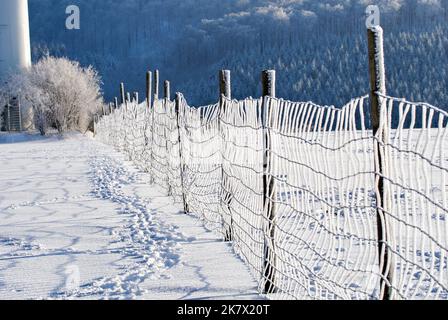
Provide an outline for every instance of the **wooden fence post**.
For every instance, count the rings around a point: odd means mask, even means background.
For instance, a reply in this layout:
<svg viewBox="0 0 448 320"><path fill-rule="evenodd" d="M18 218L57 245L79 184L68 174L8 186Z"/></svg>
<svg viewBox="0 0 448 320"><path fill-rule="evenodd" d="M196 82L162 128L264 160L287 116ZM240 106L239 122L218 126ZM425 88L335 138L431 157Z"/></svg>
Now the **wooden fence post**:
<svg viewBox="0 0 448 320"><path fill-rule="evenodd" d="M121 104L124 104L125 102L125 92L124 83L122 83L124 82L120 83L120 92Z"/></svg>
<svg viewBox="0 0 448 320"><path fill-rule="evenodd" d="M22 124L22 116L21 105L21 101L19 97L18 96L17 100L19 112L18 111L19 121L19 129L21 133L23 131Z"/></svg>
<svg viewBox="0 0 448 320"><path fill-rule="evenodd" d="M165 107L165 111L167 115L168 113L168 103L170 99L170 82L168 81L164 81L164 99L163 104ZM166 147L167 157L168 167L170 166L169 163L170 155L171 137L169 128L166 125L164 136L165 134ZM173 190L168 177L167 182L168 180L168 196L172 196L173 194ZM176 115L176 121L178 121L178 113L175 109ZM177 123L177 127L179 127L179 124ZM179 143L179 149L180 147L180 141Z"/></svg>
<svg viewBox="0 0 448 320"><path fill-rule="evenodd" d="M266 96L275 98L276 96L276 74L275 70L266 70L262 72L262 96L266 98Z"/></svg>
<svg viewBox="0 0 448 320"><path fill-rule="evenodd" d="M154 100L157 100L159 97L159 70L155 70L154 75Z"/></svg>
<svg viewBox="0 0 448 320"><path fill-rule="evenodd" d="M393 270L392 262L392 258L388 248L388 224L385 213L387 210L387 201L385 192L383 175L385 171L385 162L383 158L384 152L384 144L387 142L385 128L380 128L381 111L381 98L379 94L386 95L386 78L384 64L383 33L382 28L378 26L367 30L368 38L368 50L370 83L370 114L374 138L375 176L375 180L377 208L377 227L380 271L381 275L380 284L380 300L391 300L392 291L391 287Z"/></svg>
<svg viewBox="0 0 448 320"><path fill-rule="evenodd" d="M264 260L263 294L275 293L275 252L274 248L275 244L275 208L274 204L275 200L275 194L274 178L270 173L273 161L271 152L272 148L270 132L268 128L269 104L269 97L275 98L276 94L275 86L276 76L275 70L266 70L262 72L262 91L263 99L261 117L262 115L263 137L263 146L264 150L263 157L263 194L264 200L263 207L263 211L266 221L265 239Z"/></svg>
<svg viewBox="0 0 448 320"><path fill-rule="evenodd" d="M222 95L224 95L227 99L231 99L231 74L230 70L222 70L219 72L220 92L220 101L222 101Z"/></svg>
<svg viewBox="0 0 448 320"><path fill-rule="evenodd" d="M164 83L164 95L165 99L170 100L171 96L170 89L170 83L167 79Z"/></svg>
<svg viewBox="0 0 448 320"><path fill-rule="evenodd" d="M151 121L152 134L151 139L151 176L150 183L153 184L155 180L154 179L154 170L153 165L155 161L154 154L153 145L154 147L154 141L155 119L156 113L155 106L155 102L158 98L159 90L159 71L155 69L154 73L150 73L154 78L154 82L150 81L149 85L154 86L151 90L150 94L153 94L151 98L152 100L150 106L152 106Z"/></svg>
<svg viewBox="0 0 448 320"><path fill-rule="evenodd" d="M182 151L182 140L180 126L180 111L181 97L180 93L176 93L175 102L175 111L177 119L178 139L179 150L180 172L181 187L182 193L182 198L183 202L184 212L186 215L189 211L186 196L183 175L184 177L184 165Z"/></svg>
<svg viewBox="0 0 448 320"><path fill-rule="evenodd" d="M224 228L224 241L229 242L233 240L233 218L231 213L231 209L232 193L226 190L223 186L227 185L227 180L224 174L224 170L222 167L221 172L221 183L222 193L220 199L221 205L226 205L230 216L230 220L228 223L223 216ZM219 104L220 109L219 116L219 128L220 134L222 137L221 120L221 114L224 112L225 98L231 99L231 74L230 70L220 70L219 75L219 93L220 91Z"/></svg>
<svg viewBox="0 0 448 320"><path fill-rule="evenodd" d="M8 98L7 108L8 124L8 132L11 132L11 122L10 107L10 102L8 101L10 101Z"/></svg>
<svg viewBox="0 0 448 320"><path fill-rule="evenodd" d="M171 140L169 128L166 126L165 125L164 132L165 142L165 146L167 157L167 166L168 172L170 169L170 150ZM167 182L168 186L167 195L169 196L173 196L173 191L172 187L170 183L169 177L169 173L167 173ZM165 111L168 113L167 107L164 101L163 103L165 106Z"/></svg>
<svg viewBox="0 0 448 320"><path fill-rule="evenodd" d="M131 97L129 92L126 93L125 106L125 111L127 114L128 110L128 105L129 105L131 101Z"/></svg>
<svg viewBox="0 0 448 320"><path fill-rule="evenodd" d="M147 106L149 109L152 105L152 72L150 71L149 70L146 74L146 92L147 102Z"/></svg>

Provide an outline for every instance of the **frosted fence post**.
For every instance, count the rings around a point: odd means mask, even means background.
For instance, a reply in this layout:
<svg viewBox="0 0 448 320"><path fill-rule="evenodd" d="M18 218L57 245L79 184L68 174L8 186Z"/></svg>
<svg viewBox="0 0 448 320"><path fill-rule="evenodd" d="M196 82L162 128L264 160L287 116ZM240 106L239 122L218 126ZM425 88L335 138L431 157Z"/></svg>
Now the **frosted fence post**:
<svg viewBox="0 0 448 320"><path fill-rule="evenodd" d="M232 196L231 192L226 190L227 180L224 174L224 170L222 166L223 162L221 160L221 187L220 204L221 206L225 205L230 215L230 223L227 222L224 216L222 217L223 221L224 233L224 241L229 242L233 240L233 230L232 232L233 218L231 212L231 202ZM221 139L223 139L223 134L221 124L221 117L224 111L225 99L231 99L231 72L228 70L219 70L219 88L220 92L219 103L219 134L221 135Z"/></svg>
<svg viewBox="0 0 448 320"><path fill-rule="evenodd" d="M150 71L149 70L146 74L146 88L147 106L149 108L151 108L152 104L152 72Z"/></svg>
<svg viewBox="0 0 448 320"><path fill-rule="evenodd" d="M169 101L171 97L170 88L170 83L167 79L164 83L164 95L165 99L167 99Z"/></svg>
<svg viewBox="0 0 448 320"><path fill-rule="evenodd" d="M125 108L125 112L129 111L128 110L128 105L131 101L131 97L129 92L127 92L126 95Z"/></svg>
<svg viewBox="0 0 448 320"><path fill-rule="evenodd" d="M10 103L8 98L7 108L8 124L8 132L12 131L11 130L11 123L10 108Z"/></svg>
<svg viewBox="0 0 448 320"><path fill-rule="evenodd" d="M171 142L170 131L168 125L164 127L165 146L167 157L166 156L167 162L167 184L168 188L167 193L168 196L173 196L173 189L171 184L170 183L169 175L170 167L170 146ZM166 106L165 105L165 111L168 115L168 111Z"/></svg>
<svg viewBox="0 0 448 320"><path fill-rule="evenodd" d="M263 99L261 112L263 132L263 149L264 147L263 157L263 213L266 220L266 227L264 237L264 242L263 285L262 289L264 294L275 293L275 252L274 248L275 244L274 240L275 236L275 208L274 203L275 199L274 184L274 180L270 171L272 168L272 147L268 121L270 101L269 98L275 98L275 87L276 75L275 70L266 70L262 72L262 91Z"/></svg>
<svg viewBox="0 0 448 320"><path fill-rule="evenodd" d="M262 90L263 88L262 96L265 97L271 97L275 98L276 96L276 75L275 70L266 70L262 72Z"/></svg>
<svg viewBox="0 0 448 320"><path fill-rule="evenodd" d="M152 72L147 70L146 75L146 99L148 112L150 112L150 110L152 106ZM148 146L149 144L149 150L150 150L149 154L150 156L149 160L150 164L150 168L149 170L151 174L150 180L151 184L153 182L152 161L153 146L152 135L151 136L151 142L147 137L145 132L145 145ZM150 114L151 118L147 119L152 123L150 124L153 126L152 120L154 116L152 111ZM152 126L151 128L152 133L153 131L153 127Z"/></svg>
<svg viewBox="0 0 448 320"><path fill-rule="evenodd" d="M157 100L159 97L159 70L155 70L154 75L154 100Z"/></svg>
<svg viewBox="0 0 448 320"><path fill-rule="evenodd" d="M386 198L383 175L385 171L385 162L383 158L386 136L385 127L380 127L382 114L380 97L378 93L385 95L386 93L384 60L383 39L383 30L378 26L367 30L368 36L368 50L370 83L370 113L374 139L375 175L375 189L377 209L377 226L379 258L380 271L381 275L380 284L380 300L390 300L392 292L392 269L393 271L392 260L388 247L388 238L386 213Z"/></svg>
<svg viewBox="0 0 448 320"><path fill-rule="evenodd" d="M118 107L118 99L116 96L114 99L114 109L117 109Z"/></svg>
<svg viewBox="0 0 448 320"><path fill-rule="evenodd" d="M124 82L120 83L120 90L121 104L124 104L125 102L125 92L124 83L122 83Z"/></svg>
<svg viewBox="0 0 448 320"><path fill-rule="evenodd" d="M186 215L189 211L188 205L187 203L184 182L184 165L182 151L182 143L180 125L180 113L181 97L180 93L176 93L175 102L175 110L177 122L178 140L179 152L179 156L180 166L179 164L180 172L181 187L182 193L182 198L183 202L184 212Z"/></svg>
<svg viewBox="0 0 448 320"><path fill-rule="evenodd" d="M231 99L231 74L230 70L222 70L219 72L220 92L220 100L222 100L222 96L224 95L227 99Z"/></svg>
<svg viewBox="0 0 448 320"><path fill-rule="evenodd" d="M93 130L94 136L96 136L97 118L97 114L94 114L93 119Z"/></svg>
<svg viewBox="0 0 448 320"><path fill-rule="evenodd" d="M133 95L133 100L138 106L139 102L139 96L138 92L134 92Z"/></svg>
<svg viewBox="0 0 448 320"><path fill-rule="evenodd" d="M170 130L171 120L171 116L167 101L168 100L164 99L161 101L165 119L165 121L163 129L163 134L165 146L166 157L167 175L166 173L168 191L166 195L171 196L172 194L172 188L170 184L169 173L170 169L169 144ZM177 123L176 126L177 128Z"/></svg>
<svg viewBox="0 0 448 320"><path fill-rule="evenodd" d="M155 117L157 113L156 112L155 103L158 98L159 80L159 71L155 69L154 73L149 73L154 77L154 81L149 83L151 87L151 93L150 91L152 102L151 100L150 106L152 106L151 119L150 118L151 124L151 178L150 182L153 184L155 182L154 177L154 164L155 160L154 155L154 150L153 148L155 144L154 140L155 122Z"/></svg>
<svg viewBox="0 0 448 320"><path fill-rule="evenodd" d="M19 113L18 111L19 123L19 129L21 133L23 129L22 126L22 116L21 105L21 101L19 97L18 97L17 101L18 105Z"/></svg>

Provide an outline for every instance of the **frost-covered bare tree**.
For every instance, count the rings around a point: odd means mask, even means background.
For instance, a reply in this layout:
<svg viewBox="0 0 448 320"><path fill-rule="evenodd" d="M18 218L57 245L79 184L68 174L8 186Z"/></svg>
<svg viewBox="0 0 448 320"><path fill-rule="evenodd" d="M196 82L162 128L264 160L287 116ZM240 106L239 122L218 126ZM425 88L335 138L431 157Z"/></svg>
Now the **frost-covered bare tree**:
<svg viewBox="0 0 448 320"><path fill-rule="evenodd" d="M30 69L10 76L1 92L7 92L20 97L25 109L32 110L34 127L44 135L49 127L54 127L61 133L72 130L86 131L95 113L102 107L103 103L100 86L101 80L96 70L91 67L84 68L80 66L78 62L72 61L65 58L57 58L48 56L43 58Z"/></svg>
<svg viewBox="0 0 448 320"><path fill-rule="evenodd" d="M19 97L21 102L22 120L25 129L31 129L36 128L44 135L48 126L45 125L47 117L42 117L42 113L45 109L43 94L38 87L32 85L31 81L31 72L27 71L11 74L9 75L0 88L0 106L6 105L12 97ZM40 119L34 119L34 117L40 117Z"/></svg>
<svg viewBox="0 0 448 320"><path fill-rule="evenodd" d="M47 119L60 133L70 130L86 130L94 113L101 107L103 102L101 94L100 85L101 80L98 74L92 67L82 68L78 62L71 61L65 58L45 57L34 65L30 73L30 82L32 86L36 86L43 93L44 105L45 107L44 112L49 114Z"/></svg>

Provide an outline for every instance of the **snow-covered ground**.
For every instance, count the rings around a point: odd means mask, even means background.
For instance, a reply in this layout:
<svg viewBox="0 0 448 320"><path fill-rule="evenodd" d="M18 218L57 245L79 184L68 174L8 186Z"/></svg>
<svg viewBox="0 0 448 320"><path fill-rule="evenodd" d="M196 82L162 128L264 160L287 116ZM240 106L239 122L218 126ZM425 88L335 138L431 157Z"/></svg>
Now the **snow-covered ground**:
<svg viewBox="0 0 448 320"><path fill-rule="evenodd" d="M0 134L0 299L236 299L259 299L256 282L252 280L248 269L234 253L229 245L220 241L216 235L205 230L196 219L181 213L181 207L175 204L156 187L148 184L149 176L137 170L119 154L108 147L79 134L72 134L63 139L56 137L42 138L38 136Z"/></svg>

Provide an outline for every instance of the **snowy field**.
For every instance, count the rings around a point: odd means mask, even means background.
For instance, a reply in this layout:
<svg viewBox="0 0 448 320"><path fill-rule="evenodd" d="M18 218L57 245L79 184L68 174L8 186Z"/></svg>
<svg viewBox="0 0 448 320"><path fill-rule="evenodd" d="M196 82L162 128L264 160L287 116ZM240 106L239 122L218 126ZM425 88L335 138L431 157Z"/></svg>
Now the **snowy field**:
<svg viewBox="0 0 448 320"><path fill-rule="evenodd" d="M237 258L229 245L220 241L216 235L205 230L195 218L180 213L181 207L176 205L157 188L148 184L148 175L137 171L125 158L108 147L79 134L71 134L63 139L56 137L42 138L38 136L0 134L0 299L259 299L256 282L252 280L249 271L242 261Z"/></svg>

